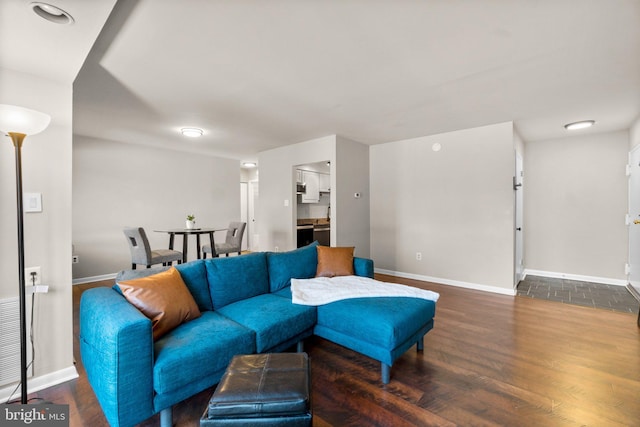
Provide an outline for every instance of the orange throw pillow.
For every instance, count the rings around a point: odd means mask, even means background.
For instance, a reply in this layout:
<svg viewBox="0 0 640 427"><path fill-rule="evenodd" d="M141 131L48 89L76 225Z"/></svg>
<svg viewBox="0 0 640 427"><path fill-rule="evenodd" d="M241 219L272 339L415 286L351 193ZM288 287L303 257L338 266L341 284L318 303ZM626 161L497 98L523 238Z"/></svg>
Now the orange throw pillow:
<svg viewBox="0 0 640 427"><path fill-rule="evenodd" d="M185 284L177 269L173 267L165 271L154 275L141 278L119 282L118 286L126 299L152 321L153 335L154 341L158 339L184 322L198 318L201 314L195 301Z"/></svg>
<svg viewBox="0 0 640 427"><path fill-rule="evenodd" d="M329 277L353 275L354 273L353 267L354 247L337 247L317 246L318 262L317 266L316 277Z"/></svg>

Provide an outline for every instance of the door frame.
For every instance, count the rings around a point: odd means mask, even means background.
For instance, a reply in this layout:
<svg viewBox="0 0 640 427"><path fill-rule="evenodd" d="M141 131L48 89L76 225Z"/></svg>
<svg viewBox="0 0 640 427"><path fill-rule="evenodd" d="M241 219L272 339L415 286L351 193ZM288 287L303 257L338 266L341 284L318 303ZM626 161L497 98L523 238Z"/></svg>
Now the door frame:
<svg viewBox="0 0 640 427"><path fill-rule="evenodd" d="M640 293L640 267L640 253L640 249L634 251L632 234L635 227L640 227L640 224L634 224L634 220L640 220L639 216L640 212L632 212L632 207L636 206L640 207L640 188L634 188L634 174L640 174L640 146L637 146L630 150L628 157L628 245L628 263L627 282L631 285ZM634 263L632 259L635 254L639 261ZM638 277L635 277L634 270L638 270L636 272Z"/></svg>
<svg viewBox="0 0 640 427"><path fill-rule="evenodd" d="M513 182L514 188L514 289L517 288L518 283L525 278L524 271L524 207L524 171L523 156L517 151L515 151L515 173Z"/></svg>

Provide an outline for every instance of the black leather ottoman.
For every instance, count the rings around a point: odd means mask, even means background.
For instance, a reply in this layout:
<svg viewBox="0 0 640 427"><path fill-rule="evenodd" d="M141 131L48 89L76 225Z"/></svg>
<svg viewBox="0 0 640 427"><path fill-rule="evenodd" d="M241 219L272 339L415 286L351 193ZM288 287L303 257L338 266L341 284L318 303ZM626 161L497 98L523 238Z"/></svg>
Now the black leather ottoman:
<svg viewBox="0 0 640 427"><path fill-rule="evenodd" d="M200 426L312 426L312 417L310 399L310 368L307 353L271 353L273 354L240 355L233 358L215 391L200 421Z"/></svg>

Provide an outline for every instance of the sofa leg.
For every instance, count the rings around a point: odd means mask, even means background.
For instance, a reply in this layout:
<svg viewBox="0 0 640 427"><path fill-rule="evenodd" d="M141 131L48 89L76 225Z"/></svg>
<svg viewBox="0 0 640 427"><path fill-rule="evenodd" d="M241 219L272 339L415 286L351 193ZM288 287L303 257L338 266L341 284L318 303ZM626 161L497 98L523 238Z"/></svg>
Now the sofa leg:
<svg viewBox="0 0 640 427"><path fill-rule="evenodd" d="M173 423L172 422L172 407L170 407L163 409L160 413L160 427L172 427Z"/></svg>
<svg viewBox="0 0 640 427"><path fill-rule="evenodd" d="M417 349L419 352L424 350L424 336L418 340L416 345Z"/></svg>
<svg viewBox="0 0 640 427"><path fill-rule="evenodd" d="M381 362L381 371L382 383L384 384L388 384L390 380L390 370L391 366Z"/></svg>
<svg viewBox="0 0 640 427"><path fill-rule="evenodd" d="M297 343L297 352L300 353L304 352L304 344L302 340Z"/></svg>

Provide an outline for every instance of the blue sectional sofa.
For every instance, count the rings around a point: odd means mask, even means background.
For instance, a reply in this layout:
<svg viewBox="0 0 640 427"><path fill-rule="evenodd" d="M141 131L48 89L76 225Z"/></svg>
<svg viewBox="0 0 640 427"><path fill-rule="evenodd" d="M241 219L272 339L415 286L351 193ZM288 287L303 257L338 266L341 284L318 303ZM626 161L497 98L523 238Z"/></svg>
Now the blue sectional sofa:
<svg viewBox="0 0 640 427"><path fill-rule="evenodd" d="M83 364L89 381L111 426L132 426L159 412L162 426L171 426L171 406L219 382L233 355L283 351L295 345L302 351L302 340L315 334L382 362L382 383L388 383L390 368L395 360L414 344L421 350L423 335L433 327L435 302L416 298L377 297L346 300L315 307L291 304L290 279L315 277L317 264L317 246L312 245L285 253L257 253L234 257L192 261L175 267L198 306L202 316L178 326L154 342L151 321L126 299L117 287L88 289L82 295L80 307L80 347ZM354 274L373 278L373 264L372 260L355 257L353 262ZM121 271L116 282L156 273L158 269Z"/></svg>

